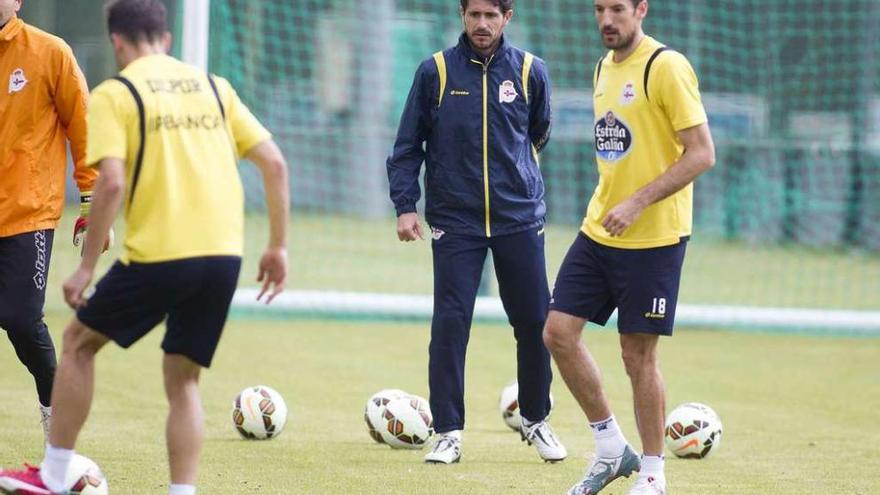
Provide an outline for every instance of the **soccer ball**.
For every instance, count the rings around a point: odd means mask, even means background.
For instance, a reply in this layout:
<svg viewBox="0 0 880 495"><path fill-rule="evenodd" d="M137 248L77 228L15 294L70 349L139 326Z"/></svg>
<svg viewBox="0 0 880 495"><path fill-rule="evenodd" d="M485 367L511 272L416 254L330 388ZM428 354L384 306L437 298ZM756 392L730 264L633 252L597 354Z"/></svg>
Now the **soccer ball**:
<svg viewBox="0 0 880 495"><path fill-rule="evenodd" d="M272 388L260 385L246 388L239 393L233 402L232 413L233 425L243 438L254 440L270 439L278 436L282 431L287 421L288 409L281 395Z"/></svg>
<svg viewBox="0 0 880 495"><path fill-rule="evenodd" d="M722 424L718 415L708 406L698 403L686 403L677 407L668 415L665 430L665 444L677 457L699 459L705 457L717 449L720 443L722 434Z"/></svg>
<svg viewBox="0 0 880 495"><path fill-rule="evenodd" d="M108 495L108 484L102 472L96 463L87 457L77 454L72 457L65 479L65 485L68 489L69 495Z"/></svg>
<svg viewBox="0 0 880 495"><path fill-rule="evenodd" d="M368 432L371 438L378 443L385 443L379 431L383 426L383 417L385 406L394 399L408 397L407 393L399 389L385 389L379 391L369 398L364 409L364 420L367 426Z"/></svg>
<svg viewBox="0 0 880 495"><path fill-rule="evenodd" d="M518 400L518 383L515 379L503 388L499 401L499 410L506 425L516 432L520 431L522 421L520 411ZM549 396L551 412L554 405L554 398L551 392Z"/></svg>
<svg viewBox="0 0 880 495"><path fill-rule="evenodd" d="M410 396L394 399L387 403L382 412L380 428L376 428L384 442L394 449L421 449L428 441L433 434L433 419L427 400L418 396Z"/></svg>

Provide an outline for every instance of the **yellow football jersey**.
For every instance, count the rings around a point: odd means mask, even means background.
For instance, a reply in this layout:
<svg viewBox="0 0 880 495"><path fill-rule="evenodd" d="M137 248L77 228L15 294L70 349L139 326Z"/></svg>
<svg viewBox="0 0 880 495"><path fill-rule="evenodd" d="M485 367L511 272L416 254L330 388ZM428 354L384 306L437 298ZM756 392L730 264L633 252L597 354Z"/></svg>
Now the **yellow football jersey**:
<svg viewBox="0 0 880 495"><path fill-rule="evenodd" d="M126 231L121 261L154 262L214 255L241 255L243 247L243 223L244 195L237 167L238 158L271 136L241 101L228 82L165 55L155 55L137 59L122 71L119 77L105 81L94 90L89 103L87 163L94 166L107 157L125 160L127 182L125 202Z"/></svg>
<svg viewBox="0 0 880 495"><path fill-rule="evenodd" d="M633 53L622 62L614 63L612 51L604 57L594 74L595 148L599 172L599 181L588 207L581 230L596 242L613 247L636 249L658 247L675 244L684 236L690 235L692 226L692 184L665 199L647 207L636 221L619 237L611 237L600 224L612 208L658 177L679 159L685 149L675 132L706 123L707 119L700 97L697 78L687 59L679 53L669 50L658 52L664 46L652 38L645 37ZM645 76L650 62L649 77Z"/></svg>

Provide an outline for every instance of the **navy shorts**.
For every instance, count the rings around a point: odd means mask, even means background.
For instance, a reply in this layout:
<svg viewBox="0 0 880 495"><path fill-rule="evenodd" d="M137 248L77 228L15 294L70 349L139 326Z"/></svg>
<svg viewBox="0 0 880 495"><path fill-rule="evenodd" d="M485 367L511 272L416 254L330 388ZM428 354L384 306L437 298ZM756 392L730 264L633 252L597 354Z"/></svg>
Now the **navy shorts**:
<svg viewBox="0 0 880 495"><path fill-rule="evenodd" d="M153 263L131 263L127 265L117 261L98 283L86 306L77 310L77 318L88 327L104 335L124 348L128 348L148 333L167 317L165 336L161 347L167 354L182 354L203 367L209 367L223 330L237 282L242 258L231 256L212 256Z"/></svg>
<svg viewBox="0 0 880 495"><path fill-rule="evenodd" d="M553 310L585 319L604 326L616 307L618 311L618 329L620 333L644 333L672 336L681 273L686 249L687 237L677 244L663 247L642 249L624 249L605 246L594 241L581 232L568 251L557 276L550 306Z"/></svg>

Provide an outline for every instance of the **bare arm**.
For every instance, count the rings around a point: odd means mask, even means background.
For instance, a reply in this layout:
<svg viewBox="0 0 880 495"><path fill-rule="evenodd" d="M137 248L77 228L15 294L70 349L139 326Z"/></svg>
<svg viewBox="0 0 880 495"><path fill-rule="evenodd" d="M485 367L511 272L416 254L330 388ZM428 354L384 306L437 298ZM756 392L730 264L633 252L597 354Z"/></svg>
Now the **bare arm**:
<svg viewBox="0 0 880 495"><path fill-rule="evenodd" d="M270 238L269 245L261 258L258 279L263 285L258 300L268 292L267 304L283 291L287 272L287 234L290 204L288 171L286 162L280 150L274 141L270 139L255 146L248 151L245 157L256 164L263 178L270 224Z"/></svg>
<svg viewBox="0 0 880 495"><path fill-rule="evenodd" d="M686 149L682 157L664 173L619 204L612 208L603 220L602 225L611 236L619 236L636 221L645 208L670 196L688 185L704 172L715 165L715 150L708 124L702 124L678 132L678 136Z"/></svg>
<svg viewBox="0 0 880 495"><path fill-rule="evenodd" d="M99 163L100 173L94 187L89 227L86 234L80 265L76 272L64 283L63 288L66 302L73 308L77 308L85 303L83 292L92 280L99 255L103 251L105 243L124 196L125 182L125 172L123 160L116 158L105 158Z"/></svg>

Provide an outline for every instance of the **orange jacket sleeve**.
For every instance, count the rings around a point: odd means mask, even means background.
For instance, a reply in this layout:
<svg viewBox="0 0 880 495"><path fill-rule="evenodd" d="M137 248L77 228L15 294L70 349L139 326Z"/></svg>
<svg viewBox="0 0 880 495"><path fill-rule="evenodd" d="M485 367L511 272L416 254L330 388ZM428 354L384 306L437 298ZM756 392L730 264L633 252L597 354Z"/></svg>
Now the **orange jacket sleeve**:
<svg viewBox="0 0 880 495"><path fill-rule="evenodd" d="M96 170L89 168L86 164L86 152L87 136L86 111L88 96L88 90L85 78L77 64L70 48L65 45L63 50L59 51L62 58L55 83L54 101L57 113L69 141L74 165L74 177L80 191L91 191L98 174Z"/></svg>

